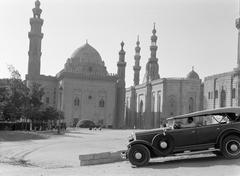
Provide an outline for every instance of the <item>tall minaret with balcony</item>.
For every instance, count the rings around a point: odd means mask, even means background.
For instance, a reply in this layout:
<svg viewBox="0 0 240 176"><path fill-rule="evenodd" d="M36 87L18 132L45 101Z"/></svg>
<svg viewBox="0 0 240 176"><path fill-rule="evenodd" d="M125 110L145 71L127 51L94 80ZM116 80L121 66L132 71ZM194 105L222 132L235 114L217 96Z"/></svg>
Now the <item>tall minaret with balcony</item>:
<svg viewBox="0 0 240 176"><path fill-rule="evenodd" d="M152 81L160 78L159 73L159 69L158 60L156 56L157 48L158 48L156 43L157 41L156 31L155 27L155 23L154 22L154 27L152 31L151 41L150 52L151 50L151 55L149 59L147 64L146 65L146 69L145 78L144 78L146 82Z"/></svg>
<svg viewBox="0 0 240 176"><path fill-rule="evenodd" d="M135 55L134 57L135 61L135 65L133 66L134 74L134 86L139 85L140 69L141 71L140 60L141 56L140 55L140 51L141 49L139 45L140 45L139 38L139 36L138 36L136 44L137 46L135 48Z"/></svg>
<svg viewBox="0 0 240 176"><path fill-rule="evenodd" d="M236 27L238 31L238 42L237 57L237 68L240 69L240 18L237 18L236 21Z"/></svg>
<svg viewBox="0 0 240 176"><path fill-rule="evenodd" d="M41 59L41 43L43 36L43 34L41 30L42 28L43 23L43 19L41 19L41 15L42 11L40 8L40 1L38 0L35 1L35 6L32 10L33 12L33 16L30 20L31 29L28 35L30 43L29 44L29 49L28 56L29 54L28 67L28 78L30 79L34 79L40 75Z"/></svg>
<svg viewBox="0 0 240 176"><path fill-rule="evenodd" d="M240 84L240 18L237 18L235 22L236 27L238 31L238 40L237 55L237 66L235 69L234 67L235 75L238 76L238 80L237 87L238 87L237 92L237 105L240 106L240 88L239 90ZM232 85L233 87L233 83L231 86L231 90L233 88Z"/></svg>
<svg viewBox="0 0 240 176"><path fill-rule="evenodd" d="M121 42L121 49L119 52L119 60L117 64L118 70L117 72L118 74L117 90L117 95L116 116L115 123L114 123L116 128L123 128L124 126L123 121L124 123L124 119L125 101L125 69L126 65L125 58L125 52L123 48L124 44L125 43Z"/></svg>
<svg viewBox="0 0 240 176"><path fill-rule="evenodd" d="M117 64L118 70L117 72L119 77L119 81L121 81L121 84L125 86L125 69L126 65L125 58L125 52L123 48L124 47L124 43L122 40L121 45L121 50L119 52L119 60Z"/></svg>

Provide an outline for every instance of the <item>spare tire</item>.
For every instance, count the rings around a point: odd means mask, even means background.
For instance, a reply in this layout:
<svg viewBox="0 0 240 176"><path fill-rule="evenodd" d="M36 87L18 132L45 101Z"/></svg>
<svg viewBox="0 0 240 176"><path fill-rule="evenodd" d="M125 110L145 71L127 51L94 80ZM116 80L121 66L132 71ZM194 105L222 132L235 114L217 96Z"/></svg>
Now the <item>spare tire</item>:
<svg viewBox="0 0 240 176"><path fill-rule="evenodd" d="M153 147L157 149L159 154L162 156L166 156L172 153L172 152L174 148L174 141L172 137L170 135L166 134L167 135L159 134L161 135L156 135L153 139L152 143Z"/></svg>

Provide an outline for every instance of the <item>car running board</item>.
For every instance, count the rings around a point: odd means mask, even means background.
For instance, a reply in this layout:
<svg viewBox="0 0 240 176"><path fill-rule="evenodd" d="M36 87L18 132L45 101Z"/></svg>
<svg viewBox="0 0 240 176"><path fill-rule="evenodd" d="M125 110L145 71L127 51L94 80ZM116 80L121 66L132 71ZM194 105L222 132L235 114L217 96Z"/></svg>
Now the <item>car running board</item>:
<svg viewBox="0 0 240 176"><path fill-rule="evenodd" d="M220 149L210 148L206 150L196 151L188 151L190 150L185 151L182 153L173 154L173 156L177 156L188 155L192 155L206 153L217 151L220 151Z"/></svg>

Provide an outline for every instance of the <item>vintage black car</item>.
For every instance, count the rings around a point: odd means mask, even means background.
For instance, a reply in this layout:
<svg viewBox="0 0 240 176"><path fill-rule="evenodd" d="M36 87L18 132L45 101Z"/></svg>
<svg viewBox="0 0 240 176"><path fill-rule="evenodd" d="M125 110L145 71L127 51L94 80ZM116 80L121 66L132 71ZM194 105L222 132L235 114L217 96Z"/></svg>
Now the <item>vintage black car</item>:
<svg viewBox="0 0 240 176"><path fill-rule="evenodd" d="M237 108L223 108L211 110L206 110L168 118L168 122L166 127L162 128L141 131L133 133L129 138L129 142L127 151L122 153L122 157L128 159L132 165L139 166L143 166L147 164L151 158L185 154L192 154L202 152L208 152L210 151L218 155L221 155L229 159L235 159L240 157L240 108L236 107Z"/></svg>

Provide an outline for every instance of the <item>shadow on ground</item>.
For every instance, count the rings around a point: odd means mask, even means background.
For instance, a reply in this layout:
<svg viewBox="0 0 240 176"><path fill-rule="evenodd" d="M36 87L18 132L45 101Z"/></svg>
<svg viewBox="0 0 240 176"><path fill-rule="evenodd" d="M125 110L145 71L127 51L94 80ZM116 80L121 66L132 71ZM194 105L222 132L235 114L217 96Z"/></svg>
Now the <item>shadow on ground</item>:
<svg viewBox="0 0 240 176"><path fill-rule="evenodd" d="M20 131L0 131L0 142L14 141L18 141L33 140L47 139L50 136L43 134L41 134L36 132Z"/></svg>
<svg viewBox="0 0 240 176"><path fill-rule="evenodd" d="M146 168L161 169L167 169L183 167L200 167L219 166L226 166L233 165L240 166L240 159L233 159L231 160L220 157L218 157L212 154L208 154L208 155L193 156L175 157L154 159L152 162L151 160L148 166L146 166Z"/></svg>

